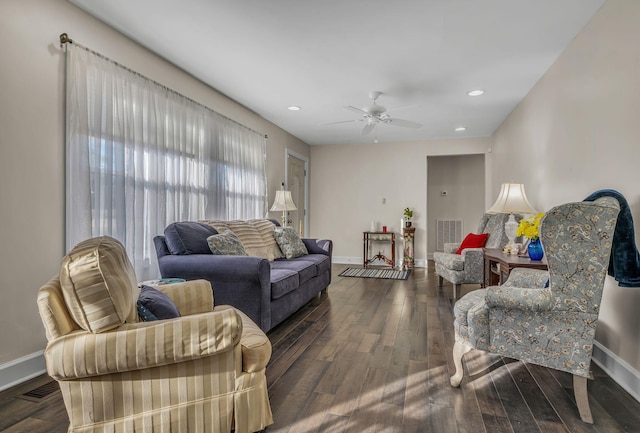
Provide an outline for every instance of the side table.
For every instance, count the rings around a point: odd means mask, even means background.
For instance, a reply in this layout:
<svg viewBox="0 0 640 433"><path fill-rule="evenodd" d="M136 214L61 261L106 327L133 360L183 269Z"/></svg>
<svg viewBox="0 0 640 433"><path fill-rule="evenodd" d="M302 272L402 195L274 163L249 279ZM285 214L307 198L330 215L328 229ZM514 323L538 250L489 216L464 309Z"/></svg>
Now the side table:
<svg viewBox="0 0 640 433"><path fill-rule="evenodd" d="M395 267L395 232L377 232L365 231L363 234L363 267L365 268L375 260L380 260L388 266ZM369 258L370 254L371 242L389 242L391 245L391 259L383 255L381 250L376 254Z"/></svg>
<svg viewBox="0 0 640 433"><path fill-rule="evenodd" d="M548 268L545 256L542 260L532 260L528 257L521 257L503 253L502 249L493 249L483 248L484 255L483 278L483 287L502 285L509 275L512 269L519 267L547 270Z"/></svg>
<svg viewBox="0 0 640 433"><path fill-rule="evenodd" d="M415 265L414 258L414 245L415 227L404 227L403 230L403 254L402 269L405 270L409 269L413 269Z"/></svg>

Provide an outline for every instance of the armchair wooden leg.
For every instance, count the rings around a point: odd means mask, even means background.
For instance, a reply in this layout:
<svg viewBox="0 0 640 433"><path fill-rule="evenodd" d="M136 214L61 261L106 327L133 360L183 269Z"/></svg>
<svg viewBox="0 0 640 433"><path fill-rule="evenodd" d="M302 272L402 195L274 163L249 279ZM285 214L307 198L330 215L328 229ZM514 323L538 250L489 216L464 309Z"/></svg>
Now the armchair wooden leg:
<svg viewBox="0 0 640 433"><path fill-rule="evenodd" d="M442 288L443 284L443 277L438 275L438 287L441 288Z"/></svg>
<svg viewBox="0 0 640 433"><path fill-rule="evenodd" d="M453 299L454 301L457 299L457 295L461 288L461 284L453 284Z"/></svg>
<svg viewBox="0 0 640 433"><path fill-rule="evenodd" d="M593 420L591 412L588 398L587 385L587 379L588 378L576 375L573 375L573 379L574 393L576 402L580 416L583 422L593 424Z"/></svg>
<svg viewBox="0 0 640 433"><path fill-rule="evenodd" d="M450 378L450 382L451 386L455 387L459 387L464 375L464 370L462 364L462 360L463 356L471 350L471 347L462 344L458 342L455 342L453 350L453 359L456 370L455 374Z"/></svg>

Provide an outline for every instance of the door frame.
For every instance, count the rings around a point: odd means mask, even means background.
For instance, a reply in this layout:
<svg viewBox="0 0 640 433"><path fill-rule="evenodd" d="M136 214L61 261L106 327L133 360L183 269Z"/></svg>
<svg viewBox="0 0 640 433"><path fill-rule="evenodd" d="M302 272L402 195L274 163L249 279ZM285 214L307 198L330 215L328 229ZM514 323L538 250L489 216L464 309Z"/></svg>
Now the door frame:
<svg viewBox="0 0 640 433"><path fill-rule="evenodd" d="M305 201L303 209L304 213L303 218L304 233L302 234L306 237L309 233L309 214L308 210L309 196L309 158L296 152L290 148L286 148L285 157L285 184L288 184L289 170L288 161L289 155L304 162L304 168L305 172L304 181L304 187Z"/></svg>

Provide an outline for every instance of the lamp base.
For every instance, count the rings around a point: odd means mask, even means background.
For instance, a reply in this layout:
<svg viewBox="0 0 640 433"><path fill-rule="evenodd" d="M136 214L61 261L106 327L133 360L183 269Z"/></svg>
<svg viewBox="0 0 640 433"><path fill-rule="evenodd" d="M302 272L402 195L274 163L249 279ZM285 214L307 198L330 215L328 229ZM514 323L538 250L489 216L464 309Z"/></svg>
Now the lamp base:
<svg viewBox="0 0 640 433"><path fill-rule="evenodd" d="M518 222L516 222L514 214L510 213L507 221L505 224L505 235L507 236L508 240L507 246L510 248L513 247L518 227Z"/></svg>

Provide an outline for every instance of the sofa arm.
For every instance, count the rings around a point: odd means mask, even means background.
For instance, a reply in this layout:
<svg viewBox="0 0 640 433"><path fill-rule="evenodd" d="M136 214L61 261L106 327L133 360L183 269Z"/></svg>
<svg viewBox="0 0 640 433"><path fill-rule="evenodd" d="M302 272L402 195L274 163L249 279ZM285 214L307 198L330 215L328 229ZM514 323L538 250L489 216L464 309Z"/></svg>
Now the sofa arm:
<svg viewBox="0 0 640 433"><path fill-rule="evenodd" d="M232 307L218 308L214 312L160 321L125 324L111 331L96 334L85 331L77 331L51 341L45 351L46 364L49 375L57 380L65 380L138 370L187 361L210 356L232 350L240 341L242 330L241 316Z"/></svg>
<svg viewBox="0 0 640 433"><path fill-rule="evenodd" d="M488 287L485 297L486 304L490 308L497 308L516 309L528 311L546 311L555 310L553 307L553 298L550 289L509 287L501 286Z"/></svg>
<svg viewBox="0 0 640 433"><path fill-rule="evenodd" d="M225 283L243 281L252 281L259 285L263 282L269 283L270 263L265 259L253 256L239 256L204 254L192 254L190 255L170 255L157 258L162 278L183 278L187 280L205 279L211 282L215 293L216 283Z"/></svg>
<svg viewBox="0 0 640 433"><path fill-rule="evenodd" d="M483 264L484 260L484 253L482 248L466 248L460 253L465 263L465 270L472 269L482 269Z"/></svg>
<svg viewBox="0 0 640 433"><path fill-rule="evenodd" d="M260 257L248 256L233 256L206 254L195 254L191 255L170 255L158 257L158 264L163 278L183 278L187 280L203 279L208 280L211 284L216 305L232 305L245 313L263 329L270 329L271 325L271 267L269 261Z"/></svg>
<svg viewBox="0 0 640 433"><path fill-rule="evenodd" d="M510 287L540 288L544 288L548 286L549 278L549 274L546 270L523 268L513 268L503 286Z"/></svg>
<svg viewBox="0 0 640 433"><path fill-rule="evenodd" d="M302 240L307 250L311 254L323 254L332 257L332 250L333 244L331 240L321 239L303 238Z"/></svg>
<svg viewBox="0 0 640 433"><path fill-rule="evenodd" d="M210 282L202 279L157 286L157 289L169 296L176 306L181 316L186 316L214 311L213 310L214 304L214 300Z"/></svg>

